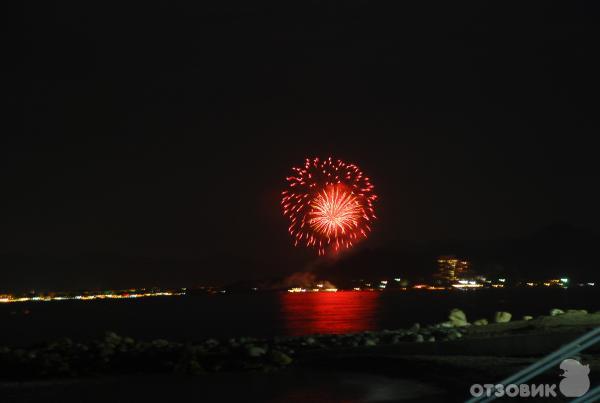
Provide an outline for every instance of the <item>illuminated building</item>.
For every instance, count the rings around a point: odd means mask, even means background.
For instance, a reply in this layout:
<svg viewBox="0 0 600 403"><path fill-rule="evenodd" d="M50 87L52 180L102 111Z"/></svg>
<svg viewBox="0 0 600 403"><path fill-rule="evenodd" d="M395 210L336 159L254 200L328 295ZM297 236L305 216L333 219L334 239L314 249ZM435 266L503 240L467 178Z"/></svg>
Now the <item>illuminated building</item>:
<svg viewBox="0 0 600 403"><path fill-rule="evenodd" d="M459 259L453 256L440 256L437 261L438 265L438 270L435 276L440 280L445 283L454 283L462 277L468 272L470 267L470 263L466 260Z"/></svg>

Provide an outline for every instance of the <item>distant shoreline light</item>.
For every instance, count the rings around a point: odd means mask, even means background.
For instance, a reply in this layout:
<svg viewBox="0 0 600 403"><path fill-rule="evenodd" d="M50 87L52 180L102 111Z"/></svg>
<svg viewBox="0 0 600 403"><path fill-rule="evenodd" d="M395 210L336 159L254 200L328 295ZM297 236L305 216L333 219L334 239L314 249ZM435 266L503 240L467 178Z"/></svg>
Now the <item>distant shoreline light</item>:
<svg viewBox="0 0 600 403"><path fill-rule="evenodd" d="M296 287L288 289L287 292L292 293L313 292L336 292L339 290L336 288L324 288L317 286L317 288L306 288Z"/></svg>
<svg viewBox="0 0 600 403"><path fill-rule="evenodd" d="M93 294L64 296L44 296L22 297L16 297L6 296L0 297L0 303L11 303L34 302L45 302L70 300L87 301L92 300L115 299L131 299L152 297L181 296L186 295L185 291L177 292L170 292L162 291L160 292L128 293L118 294Z"/></svg>

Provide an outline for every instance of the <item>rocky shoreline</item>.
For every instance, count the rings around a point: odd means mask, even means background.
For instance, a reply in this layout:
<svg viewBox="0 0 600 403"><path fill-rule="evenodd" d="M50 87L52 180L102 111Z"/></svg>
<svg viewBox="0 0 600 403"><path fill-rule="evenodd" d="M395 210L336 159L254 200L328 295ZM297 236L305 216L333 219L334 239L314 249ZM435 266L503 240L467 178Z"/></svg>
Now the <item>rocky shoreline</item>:
<svg viewBox="0 0 600 403"><path fill-rule="evenodd" d="M535 318L527 315L518 321L513 321L510 312L497 312L490 318L479 318L470 323L464 311L453 308L445 322L424 326L417 323L406 329L371 331L348 334L320 334L297 337L279 337L268 339L241 337L223 340L207 339L197 343L181 343L164 340L142 341L107 332L102 339L84 343L64 339L28 348L0 347L0 378L6 380L22 380L103 375L146 373L177 373L194 375L214 372L239 371L260 371L267 372L282 369L308 356L326 355L332 351L368 350L375 346L393 349L415 343L436 344L443 350L444 343L486 337L491 335L523 333L535 329L548 329L552 327L579 326L600 326L600 313L589 314L584 310L570 310L552 309L548 315Z"/></svg>

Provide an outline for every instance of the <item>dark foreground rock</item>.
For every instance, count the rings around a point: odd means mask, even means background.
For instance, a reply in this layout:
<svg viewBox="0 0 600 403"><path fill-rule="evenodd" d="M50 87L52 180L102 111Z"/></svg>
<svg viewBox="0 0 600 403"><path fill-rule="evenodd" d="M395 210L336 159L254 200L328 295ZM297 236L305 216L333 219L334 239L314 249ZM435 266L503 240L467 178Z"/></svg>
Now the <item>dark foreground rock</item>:
<svg viewBox="0 0 600 403"><path fill-rule="evenodd" d="M152 373L179 373L197 375L209 372L254 370L268 372L290 364L292 360L289 355L289 351L283 347L280 349L263 341L252 339L232 339L222 342L212 338L196 344L184 344L160 339L147 342L135 340L108 332L102 339L88 343L80 343L65 339L25 349L19 348L0 347L0 376L4 379L20 379L85 376L107 374Z"/></svg>
<svg viewBox="0 0 600 403"><path fill-rule="evenodd" d="M450 313L448 322L426 326L415 324L407 329L384 330L375 332L369 331L350 334L320 334L301 337L282 337L269 340L243 337L224 340L208 339L198 343L180 343L164 340L142 341L120 336L109 332L100 340L87 343L81 343L66 339L28 348L0 347L0 379L23 379L57 377L70 377L109 374L150 373L168 373L199 374L228 371L259 371L268 372L289 366L294 360L317 356L327 357L338 352L354 351L358 353L381 351L386 354L421 355L459 355L467 351L471 355L504 356L527 356L545 354L555 349L589 329L600 325L600 313L590 314L584 311L568 310L557 316L554 309L550 315L527 320L490 323L480 318L478 325L468 324L465 313L455 308ZM508 313L500 313L505 319Z"/></svg>
<svg viewBox="0 0 600 403"><path fill-rule="evenodd" d="M123 399L114 401L162 401L168 397L202 395L204 401L239 401L250 394L260 401L314 401L345 401L349 402L389 400L447 401L465 399L470 384L496 382L526 366L592 328L600 326L600 313L590 314L583 311L571 311L524 320L494 323L479 319L477 325L468 323L466 315L453 310L447 322L426 326L415 324L411 328L347 334L276 338L268 340L242 337L224 340L208 339L198 343L175 343L164 340L138 341L109 332L102 339L89 343L79 343L66 339L25 349L0 347L0 393L4 402L56 401L67 402L100 402L115 394ZM583 361L591 365L592 373L600 373L600 346L594 346L582 356ZM558 371L543 375L555 383Z"/></svg>

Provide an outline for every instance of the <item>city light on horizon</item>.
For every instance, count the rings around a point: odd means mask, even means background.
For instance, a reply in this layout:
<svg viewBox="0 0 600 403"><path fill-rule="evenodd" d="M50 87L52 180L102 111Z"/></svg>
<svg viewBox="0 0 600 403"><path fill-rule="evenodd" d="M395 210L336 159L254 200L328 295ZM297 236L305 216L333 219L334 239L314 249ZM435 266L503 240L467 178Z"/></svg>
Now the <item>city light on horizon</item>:
<svg viewBox="0 0 600 403"><path fill-rule="evenodd" d="M53 296L48 295L38 296L38 295L29 297L23 296L15 297L11 295L0 295L0 303L11 303L34 302L67 301L71 300L80 301L102 300L109 299L133 299L153 297L161 297L182 296L187 294L184 288L179 291L169 291L141 292L137 291L133 292L124 291L120 293L119 292L103 293L91 293L67 295Z"/></svg>

